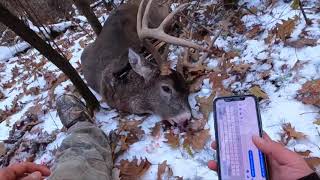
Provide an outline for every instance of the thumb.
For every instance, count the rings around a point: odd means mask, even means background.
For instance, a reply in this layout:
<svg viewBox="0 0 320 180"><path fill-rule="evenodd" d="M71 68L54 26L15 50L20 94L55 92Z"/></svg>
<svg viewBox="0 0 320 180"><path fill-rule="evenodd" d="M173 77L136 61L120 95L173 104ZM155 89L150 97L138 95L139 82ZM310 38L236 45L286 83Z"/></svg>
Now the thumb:
<svg viewBox="0 0 320 180"><path fill-rule="evenodd" d="M42 175L39 171L35 171L37 172L34 172L23 178L20 180L41 180L42 179Z"/></svg>
<svg viewBox="0 0 320 180"><path fill-rule="evenodd" d="M273 141L271 139L263 138L254 135L252 138L253 143L255 144L257 148L270 158L274 159L275 160L280 164L286 164L296 158L296 154L290 151L280 144Z"/></svg>

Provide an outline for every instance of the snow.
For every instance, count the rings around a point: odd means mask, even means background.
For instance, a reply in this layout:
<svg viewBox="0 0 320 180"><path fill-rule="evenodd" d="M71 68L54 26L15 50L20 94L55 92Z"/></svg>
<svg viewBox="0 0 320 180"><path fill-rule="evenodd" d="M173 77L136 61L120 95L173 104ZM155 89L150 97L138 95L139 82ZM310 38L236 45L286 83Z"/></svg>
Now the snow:
<svg viewBox="0 0 320 180"><path fill-rule="evenodd" d="M49 26L51 30L58 32L62 32L64 31L72 25L72 22L70 21L66 21L68 22L63 22L55 24Z"/></svg>
<svg viewBox="0 0 320 180"><path fill-rule="evenodd" d="M15 45L8 47L4 46L0 46L0 62L3 61L5 61L9 59L14 57L14 55L25 50L31 46L27 43L25 42L21 42L23 43L19 43Z"/></svg>
<svg viewBox="0 0 320 180"><path fill-rule="evenodd" d="M320 15L308 10L306 15L313 21L313 25L307 27L299 10L292 10L291 5L278 0L273 7L267 7L260 1L241 0L240 4L247 3L247 7L254 7L258 9L257 16L249 13L241 18L248 30L254 25L260 24L265 31L253 39L247 39L245 35L235 34L231 35L223 34L215 41L215 46L226 51L238 51L239 55L230 61L237 65L245 63L251 66L242 81L236 81L236 77L232 75L223 81L224 87L238 93L246 93L252 85L259 85L269 98L260 102L263 130L267 132L273 140L279 141L283 123L289 123L298 131L306 135L306 139L298 140L290 140L287 146L290 150L301 152L310 151L310 157L320 157L320 131L319 126L312 123L319 118L319 114L309 112L319 112L319 108L305 104L295 99L297 92L306 81L320 78L320 41L316 46L297 49L285 45L281 42L276 44L266 44L264 40L268 35L268 30L275 28L276 24L293 17L298 16L298 20L290 40L297 40L302 31L306 31L309 38L320 39ZM56 140L48 145L42 154L37 154L36 162L41 163L53 162L56 149L67 135L61 131L62 125L56 112L54 102L52 107L49 107L49 91L45 89L47 82L43 76L44 72L52 72L58 76L61 72L52 64L48 62L40 69L26 70L28 65L20 63L21 59L25 59L39 63L43 61L42 56L36 51L32 49L18 57L14 55L30 47L27 43L22 42L10 47L0 47L0 63L4 63L4 67L0 69L0 91L7 97L0 101L0 110L12 107L15 97L24 92L23 87L24 82L28 84L25 88L38 87L42 90L39 95L30 95L19 98L19 104L23 105L22 109L4 120L0 125L0 141L6 139L14 123L24 117L29 108L38 103L44 104L45 113L38 116L42 122L37 127L50 134L58 132ZM174 150L165 141L164 132L161 128L160 137L156 138L150 135L150 129L158 122L162 120L158 117L153 115L143 117L130 114L127 119L145 119L140 126L145 132L141 140L131 145L127 151L117 159L116 164L122 159L147 158L152 164L150 168L144 175L142 179L156 179L158 165L166 160L168 165L172 168L174 176L181 176L185 179L218 179L216 173L207 168L207 161L215 158L215 153L210 147L211 141L208 141L203 150L196 152L191 156L182 146ZM91 37L80 30L73 31L68 30L58 40L67 39L72 42L67 50L72 53L70 62L75 68L79 68L79 61L83 49L81 42L88 44L92 42ZM96 123L104 132L108 133L118 128L119 122L121 118L117 110L110 108L105 101L100 111L95 114ZM199 110L196 97L209 97L216 86L208 79L204 79L200 90L189 95L188 99L192 110L192 115L197 118L203 117ZM184 50L180 47L170 46L169 60L173 69ZM209 70L219 70L220 57L211 57L204 61ZM66 89L72 82L66 81L57 86L53 93L56 97L65 93L71 93ZM53 30L64 31L73 24L70 20L50 26ZM209 130L212 141L215 134L213 116L213 112L211 112L205 128ZM83 27L90 32L90 28L85 17L78 15L73 18L80 20ZM3 88L2 84L9 82L13 79L17 81L15 85L7 89ZM261 79L260 73L269 73L270 77L266 80ZM104 13L98 18L102 22L107 19L108 14ZM12 71L16 66L19 70L19 75L15 78ZM299 62L303 64L298 70L293 71L292 68ZM316 1L309 1L306 6L312 7ZM286 71L282 69L283 65L288 67ZM98 100L102 99L95 91ZM28 74L27 80L21 78ZM35 27L29 24L34 30L39 31ZM63 45L58 46L63 49ZM172 8L176 7L175 3Z"/></svg>

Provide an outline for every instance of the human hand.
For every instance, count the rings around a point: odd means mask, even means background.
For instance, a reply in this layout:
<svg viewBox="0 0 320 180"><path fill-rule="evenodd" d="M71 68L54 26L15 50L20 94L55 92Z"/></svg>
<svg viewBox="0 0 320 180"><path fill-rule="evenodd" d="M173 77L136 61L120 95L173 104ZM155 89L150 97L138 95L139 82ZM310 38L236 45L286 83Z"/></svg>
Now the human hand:
<svg viewBox="0 0 320 180"><path fill-rule="evenodd" d="M47 167L43 165L39 165L34 163L28 162L22 162L24 163L14 164L2 169L0 169L0 179L3 180L39 180L43 179L43 176L48 176L50 175L50 171Z"/></svg>
<svg viewBox="0 0 320 180"><path fill-rule="evenodd" d="M258 136L253 136L252 140L256 147L262 151L267 157L268 162L269 166L271 180L289 180L298 179L313 173L312 169L309 167L302 157L295 153L287 149L282 145L270 139L270 138L265 132L262 138ZM208 161L208 167L213 170L217 171L218 166L216 161ZM216 149L216 145L214 141L211 148Z"/></svg>

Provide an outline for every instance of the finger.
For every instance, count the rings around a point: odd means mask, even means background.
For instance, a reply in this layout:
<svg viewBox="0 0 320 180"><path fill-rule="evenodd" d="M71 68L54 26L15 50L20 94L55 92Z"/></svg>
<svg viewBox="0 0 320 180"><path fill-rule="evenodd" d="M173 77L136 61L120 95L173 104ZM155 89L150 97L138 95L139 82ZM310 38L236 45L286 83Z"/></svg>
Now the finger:
<svg viewBox="0 0 320 180"><path fill-rule="evenodd" d="M260 150L270 158L272 158L278 162L280 164L285 164L293 160L293 159L297 159L299 156L296 154L290 151L280 144L273 141L269 142L266 140L258 136L253 136L252 141L253 139L253 142L259 150Z"/></svg>
<svg viewBox="0 0 320 180"><path fill-rule="evenodd" d="M211 143L211 147L216 150L217 146L216 141L214 141Z"/></svg>
<svg viewBox="0 0 320 180"><path fill-rule="evenodd" d="M23 178L20 180L41 180L42 179L42 175L41 172L37 171L35 172L34 172Z"/></svg>
<svg viewBox="0 0 320 180"><path fill-rule="evenodd" d="M268 142L272 142L272 140L266 132L263 132L262 137L264 139Z"/></svg>
<svg viewBox="0 0 320 180"><path fill-rule="evenodd" d="M48 176L50 175L50 171L47 167L43 165L39 165L34 163L28 162L23 162L25 163L16 164L9 166L8 169L9 169L14 173L16 177L20 177L24 175L24 173L32 173L36 171L38 171L44 176Z"/></svg>
<svg viewBox="0 0 320 180"><path fill-rule="evenodd" d="M216 171L217 171L218 166L216 161L212 160L211 159L208 163L209 170L210 169Z"/></svg>

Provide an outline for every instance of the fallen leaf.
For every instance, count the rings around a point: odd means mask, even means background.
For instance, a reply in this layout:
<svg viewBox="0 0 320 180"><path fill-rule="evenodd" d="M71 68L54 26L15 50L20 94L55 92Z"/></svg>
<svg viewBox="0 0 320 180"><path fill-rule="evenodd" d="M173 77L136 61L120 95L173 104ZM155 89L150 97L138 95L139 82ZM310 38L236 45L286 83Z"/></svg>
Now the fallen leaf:
<svg viewBox="0 0 320 180"><path fill-rule="evenodd" d="M293 66L293 67L289 70L294 71L297 73L306 65L310 62L309 61L305 61L297 60Z"/></svg>
<svg viewBox="0 0 320 180"><path fill-rule="evenodd" d="M1 91L0 89L0 100L4 99L5 97L5 96Z"/></svg>
<svg viewBox="0 0 320 180"><path fill-rule="evenodd" d="M203 118L207 120L208 120L209 114L209 113L213 111L213 100L215 97L215 92L212 92L210 96L208 97L201 97L197 96L196 99L198 103L200 112L203 114Z"/></svg>
<svg viewBox="0 0 320 180"><path fill-rule="evenodd" d="M187 127L187 131L188 130L193 132L203 130L207 122L207 119L203 119L205 118L201 119L192 119L189 123Z"/></svg>
<svg viewBox="0 0 320 180"><path fill-rule="evenodd" d="M259 23L258 25L254 25L253 28L246 33L246 36L251 39L255 37L264 30L261 29L261 25Z"/></svg>
<svg viewBox="0 0 320 180"><path fill-rule="evenodd" d="M20 73L19 72L19 68L16 66L11 69L12 75L12 79L16 79L17 77L17 75L18 77Z"/></svg>
<svg viewBox="0 0 320 180"><path fill-rule="evenodd" d="M39 103L35 103L37 104L33 106L28 109L27 112L32 115L38 115L42 110L43 105Z"/></svg>
<svg viewBox="0 0 320 180"><path fill-rule="evenodd" d="M258 98L264 99L268 99L268 95L263 91L261 90L260 86L254 86L249 89L250 93L254 95Z"/></svg>
<svg viewBox="0 0 320 180"><path fill-rule="evenodd" d="M233 66L230 73L234 75L237 75L241 78L239 79L244 79L246 74L247 74L247 73L251 66L250 64L239 64L241 65L237 65Z"/></svg>
<svg viewBox="0 0 320 180"><path fill-rule="evenodd" d="M243 22L244 21L241 21L240 17L237 16L233 16L230 21L235 29L237 33L242 34L245 32L246 32L246 27Z"/></svg>
<svg viewBox="0 0 320 180"><path fill-rule="evenodd" d="M311 169L312 168L314 170L320 166L320 158L316 157L308 157L310 158L305 158L305 160Z"/></svg>
<svg viewBox="0 0 320 180"><path fill-rule="evenodd" d="M187 143L183 143L183 147L191 157L193 157L193 153L191 147L189 146L191 146L189 142L185 142Z"/></svg>
<svg viewBox="0 0 320 180"><path fill-rule="evenodd" d="M138 179L150 168L151 164L146 158L144 159L141 158L140 160L140 164L138 164L138 159L136 158L131 161L126 160L122 160L121 159L120 164L118 167L120 170L120 176L121 180L134 180Z"/></svg>
<svg viewBox="0 0 320 180"><path fill-rule="evenodd" d="M56 75L52 72L45 72L43 76L44 76L44 78L46 81L46 89L51 89L51 88L56 81Z"/></svg>
<svg viewBox="0 0 320 180"><path fill-rule="evenodd" d="M81 48L85 48L86 46L86 44L85 39L84 41L83 39L79 41L79 43L81 47Z"/></svg>
<svg viewBox="0 0 320 180"><path fill-rule="evenodd" d="M151 128L151 135L154 137L159 138L160 137L161 129L161 122L157 122L153 128Z"/></svg>
<svg viewBox="0 0 320 180"><path fill-rule="evenodd" d="M204 78L205 79L209 77L206 75L202 75L204 76L201 76L197 78L193 81L189 87L190 94L191 93L193 93L198 91L202 89L201 88L203 83Z"/></svg>
<svg viewBox="0 0 320 180"><path fill-rule="evenodd" d="M229 60L239 56L239 52L237 51L228 51L230 52L226 52L225 55L225 59Z"/></svg>
<svg viewBox="0 0 320 180"><path fill-rule="evenodd" d="M277 24L276 29L277 27L277 30L276 37L279 38L284 42L290 37L294 29L296 21L298 20L298 18L296 15L294 19L282 20L282 24Z"/></svg>
<svg viewBox="0 0 320 180"><path fill-rule="evenodd" d="M293 0L292 5L291 3L291 8L295 10L299 9L300 5L299 4L299 0Z"/></svg>
<svg viewBox="0 0 320 180"><path fill-rule="evenodd" d="M211 137L209 133L209 129L207 129L205 130L199 131L194 133L190 132L188 132L186 136L183 144L190 144L190 145L194 150L199 151L203 149L206 143L210 138Z"/></svg>
<svg viewBox="0 0 320 180"><path fill-rule="evenodd" d="M16 80L14 78L13 80L5 82L6 83L3 83L2 87L5 89L11 88L12 86L16 84Z"/></svg>
<svg viewBox="0 0 320 180"><path fill-rule="evenodd" d="M294 151L297 153L302 156L307 157L310 155L311 151L309 150L307 150L303 152L298 152Z"/></svg>
<svg viewBox="0 0 320 180"><path fill-rule="evenodd" d="M138 127L143 121L144 120L132 121L125 120L119 123L118 131L119 130L121 132L126 132L126 137L125 142L130 145L134 143L139 141L143 136L145 133L142 129L141 127Z"/></svg>
<svg viewBox="0 0 320 180"><path fill-rule="evenodd" d="M229 78L229 77L228 73L224 72L211 72L209 75L210 83L214 84L213 85L213 91L217 97L223 96L227 96L232 95L232 92L225 88L223 84L223 82L224 80ZM224 62L221 68L222 69L226 69L231 68L231 64L227 63L229 62Z"/></svg>
<svg viewBox="0 0 320 180"><path fill-rule="evenodd" d="M40 88L38 87L31 87L30 89L26 90L25 94L28 95L33 95L34 96L39 94L40 92Z"/></svg>
<svg viewBox="0 0 320 180"><path fill-rule="evenodd" d="M171 130L170 129L169 133L165 133L165 138L168 140L164 142L167 143L171 146L171 147L175 149L179 147L180 143L179 145L179 135L177 134L173 134L175 133Z"/></svg>
<svg viewBox="0 0 320 180"><path fill-rule="evenodd" d="M304 134L301 132L296 131L294 127L292 127L291 123L286 123L282 125L282 127L284 131L284 133L288 136L288 140L290 140L292 138L297 139L301 139L305 138L305 134Z"/></svg>
<svg viewBox="0 0 320 180"><path fill-rule="evenodd" d="M320 79L316 79L318 80L309 81L304 84L300 90L298 90L298 93L296 98L300 101L301 101L306 104L312 104L310 105L320 106Z"/></svg>
<svg viewBox="0 0 320 180"><path fill-rule="evenodd" d="M273 40L276 33L276 29L273 29L268 31L268 35L264 40L265 43L267 44L271 44L271 43Z"/></svg>
<svg viewBox="0 0 320 180"><path fill-rule="evenodd" d="M162 180L162 176L165 172L168 166L167 163L166 159L165 161L164 161L160 164L158 165L157 180Z"/></svg>
<svg viewBox="0 0 320 180"><path fill-rule="evenodd" d="M269 5L271 9L276 3L277 2L279 1L277 0L269 0L268 7Z"/></svg>
<svg viewBox="0 0 320 180"><path fill-rule="evenodd" d="M66 59L69 61L73 56L72 52L70 52L68 51L65 55Z"/></svg>
<svg viewBox="0 0 320 180"><path fill-rule="evenodd" d="M303 38L298 40L292 41L286 41L285 44L292 47L297 48L303 48L307 46L309 46L313 47L317 45L317 40L313 39Z"/></svg>
<svg viewBox="0 0 320 180"><path fill-rule="evenodd" d="M318 119L314 121L313 124L320 125L320 119Z"/></svg>

